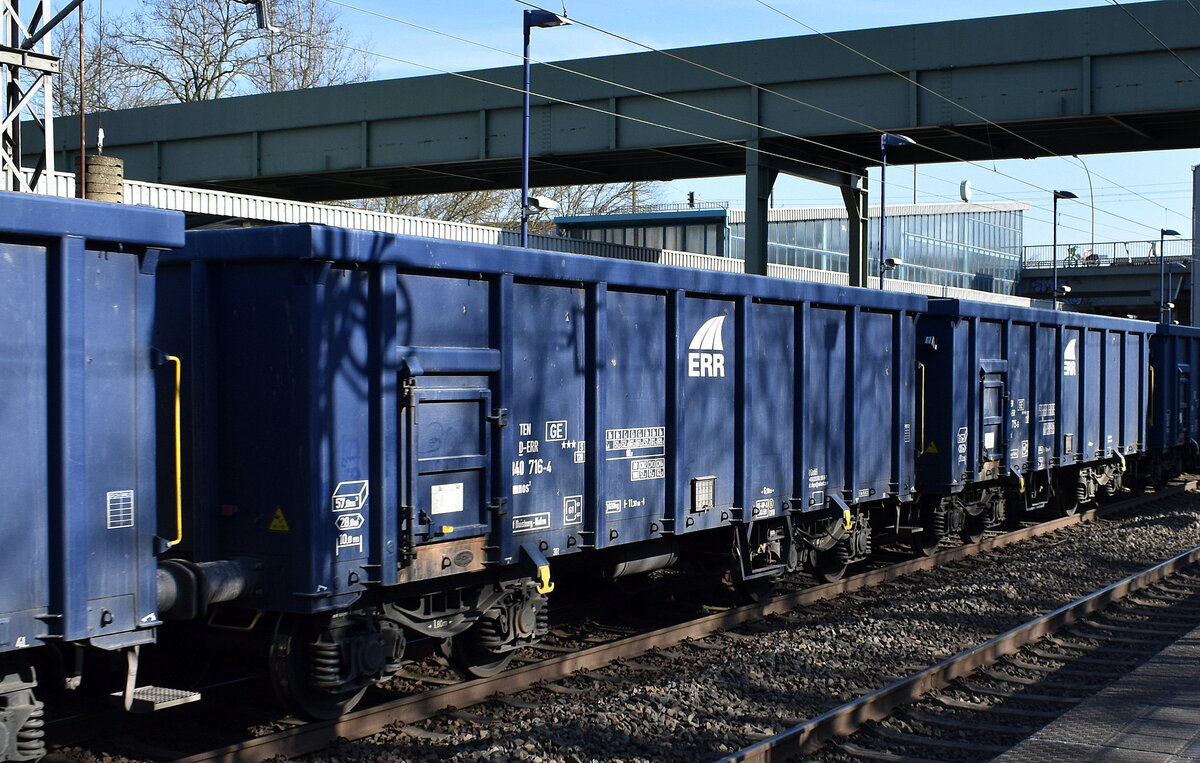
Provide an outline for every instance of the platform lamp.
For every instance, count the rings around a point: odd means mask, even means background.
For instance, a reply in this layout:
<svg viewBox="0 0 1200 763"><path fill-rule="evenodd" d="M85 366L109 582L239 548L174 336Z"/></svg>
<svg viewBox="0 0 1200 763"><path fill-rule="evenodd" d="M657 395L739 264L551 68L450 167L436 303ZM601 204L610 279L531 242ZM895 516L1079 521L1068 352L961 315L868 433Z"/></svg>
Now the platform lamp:
<svg viewBox="0 0 1200 763"><path fill-rule="evenodd" d="M1165 266L1165 236L1171 236L1178 237L1180 233L1171 229L1160 229L1160 245L1158 250L1160 265L1160 302L1159 306L1160 322L1165 323L1169 323L1169 311L1166 287Z"/></svg>
<svg viewBox="0 0 1200 763"><path fill-rule="evenodd" d="M1174 307L1174 303L1172 295L1175 291L1174 280L1173 276L1176 272L1182 273L1188 269L1187 263L1176 262L1172 262L1167 272L1167 291L1168 297L1165 304L1166 308L1166 324L1173 324L1172 311Z"/></svg>
<svg viewBox="0 0 1200 763"><path fill-rule="evenodd" d="M530 30L535 27L544 28L563 26L571 23L565 16L538 9L523 11L523 91L522 114L522 180L520 202L520 229L521 247L528 247L528 223L531 210L529 202L530 184L529 173L530 161Z"/></svg>
<svg viewBox="0 0 1200 763"><path fill-rule="evenodd" d="M885 229L886 209L885 205L886 183L886 162L888 146L917 145L914 140L904 135L887 133L882 133L880 138L881 156L880 187L880 201L879 284L880 288L884 289L884 275L886 266L885 253Z"/></svg>
<svg viewBox="0 0 1200 763"><path fill-rule="evenodd" d="M1077 195L1069 191L1054 190L1052 205L1052 293L1055 309L1057 309L1059 292L1058 280L1057 229L1058 220L1057 213L1057 204L1059 199L1078 199Z"/></svg>

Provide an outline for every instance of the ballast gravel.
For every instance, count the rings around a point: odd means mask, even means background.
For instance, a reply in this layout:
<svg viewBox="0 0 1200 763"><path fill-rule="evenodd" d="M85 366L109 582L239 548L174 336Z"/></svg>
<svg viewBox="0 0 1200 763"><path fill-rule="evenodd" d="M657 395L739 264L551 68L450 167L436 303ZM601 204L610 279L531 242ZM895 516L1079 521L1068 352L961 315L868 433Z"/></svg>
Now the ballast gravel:
<svg viewBox="0 0 1200 763"><path fill-rule="evenodd" d="M785 729L1172 556L1200 544L1200 497L1185 495L1172 500L1172 506L1073 527L988 554L755 623L705 640L705 649L685 644L637 657L637 670L616 664L600 672L619 682L578 675L559 682L583 693L537 688L521 693L520 699L537 707L516 707L494 700L470 708L470 714L445 714L414 726L388 731L360 741L342 742L306 760L348 763L355 761L690 761L714 759Z"/></svg>

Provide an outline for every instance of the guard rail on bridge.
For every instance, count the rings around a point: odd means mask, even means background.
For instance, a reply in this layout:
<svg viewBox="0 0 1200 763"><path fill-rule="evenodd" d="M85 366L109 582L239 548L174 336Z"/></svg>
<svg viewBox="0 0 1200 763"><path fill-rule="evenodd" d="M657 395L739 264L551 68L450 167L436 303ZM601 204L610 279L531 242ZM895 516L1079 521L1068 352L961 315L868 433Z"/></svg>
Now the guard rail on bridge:
<svg viewBox="0 0 1200 763"><path fill-rule="evenodd" d="M1137 241L1061 244L1057 246L1058 268L1138 265L1159 265L1160 240L1141 240ZM1053 265L1052 259L1056 249L1049 245L1023 247L1022 269L1051 269ZM1162 242L1162 255L1168 263L1189 261L1192 256L1192 239L1169 238Z"/></svg>

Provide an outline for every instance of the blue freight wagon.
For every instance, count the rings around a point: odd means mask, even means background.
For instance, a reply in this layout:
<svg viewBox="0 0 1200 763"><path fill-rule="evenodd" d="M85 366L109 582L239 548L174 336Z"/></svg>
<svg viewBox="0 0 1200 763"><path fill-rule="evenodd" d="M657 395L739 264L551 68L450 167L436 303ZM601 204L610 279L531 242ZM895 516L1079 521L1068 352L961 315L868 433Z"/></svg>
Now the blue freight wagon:
<svg viewBox="0 0 1200 763"><path fill-rule="evenodd" d="M191 232L184 252L164 259L159 272L159 345L184 359L190 525L181 549L196 561L236 559L260 576L261 595L233 603L280 613L272 660L275 684L296 710L317 716L341 712L370 683L394 671L409 638L443 638L456 661L478 675L499 670L517 647L543 635L553 571L575 565L613 577L685 560L726 568L747 591L806 560L830 578L870 552L875 513L891 522L915 492L914 369L915 323L927 300L917 296L543 252L310 226Z"/></svg>
<svg viewBox="0 0 1200 763"><path fill-rule="evenodd" d="M1145 481L1159 484L1185 467L1196 467L1197 443L1200 438L1200 380L1196 377L1200 369L1200 328L1163 324L1157 324L1151 343L1151 383L1152 397L1149 409L1149 456L1141 473Z"/></svg>
<svg viewBox="0 0 1200 763"><path fill-rule="evenodd" d="M5 488L4 507L0 512L0 698L0 760L34 759L45 753L41 733L41 705L31 694L37 680L33 663L43 649L53 648L69 682L78 678L79 655L85 647L136 655L135 647L153 642L159 621L156 584L156 382L170 385L173 375L152 352L153 276L159 249L183 245L183 215L154 210L0 192L0 429L6 434L0 450L0 482Z"/></svg>
<svg viewBox="0 0 1200 763"><path fill-rule="evenodd" d="M162 636L160 619L183 621L168 641L184 650L197 639L243 647L264 638L274 687L296 712L320 718L339 714L415 652L436 644L466 673L488 676L548 630L549 595L577 572L608 579L683 563L723 575L751 599L763 594L780 574L803 565L832 580L882 542L901 541L926 554L953 532L972 540L1005 517L1045 506L1070 514L1082 503L1168 476L1195 455L1200 407L1193 370L1200 361L1200 331L1114 319L526 250L305 226L190 233L183 252L180 216L143 209L0 194L0 309L8 327L0 360L0 419L11 436L0 469L14 493L0 525L10 550L0 566L0 760L32 760L44 753L35 667L53 665L58 685L75 688L88 651L123 655L124 690L111 695L128 709L158 709L198 698L198 693L137 686L139 650Z"/></svg>
<svg viewBox="0 0 1200 763"><path fill-rule="evenodd" d="M987 526L999 524L1005 517L1052 504L1059 512L1070 514L1102 493L1110 496L1120 490L1129 464L1145 447L1150 394L1149 361L1154 323L1059 311L1017 308L958 300L930 300L928 312L918 322L918 358L921 382L919 479L928 544L939 534L958 530L975 540Z"/></svg>

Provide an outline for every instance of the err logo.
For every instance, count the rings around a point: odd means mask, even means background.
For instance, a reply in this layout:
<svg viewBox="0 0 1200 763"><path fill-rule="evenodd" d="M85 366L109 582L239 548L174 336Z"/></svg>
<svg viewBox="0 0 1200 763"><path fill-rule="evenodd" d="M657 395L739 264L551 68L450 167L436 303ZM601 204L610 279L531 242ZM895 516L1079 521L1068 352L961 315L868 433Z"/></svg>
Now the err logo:
<svg viewBox="0 0 1200 763"><path fill-rule="evenodd" d="M1078 376L1077 353L1077 338L1071 338L1067 343L1064 350L1063 371L1064 376Z"/></svg>
<svg viewBox="0 0 1200 763"><path fill-rule="evenodd" d="M687 371L688 377L725 377L724 350L722 336L723 324L727 316L721 315L709 319L700 327L689 344Z"/></svg>

